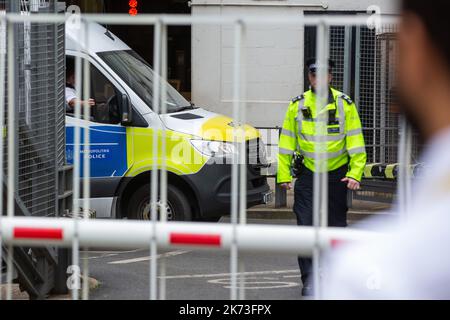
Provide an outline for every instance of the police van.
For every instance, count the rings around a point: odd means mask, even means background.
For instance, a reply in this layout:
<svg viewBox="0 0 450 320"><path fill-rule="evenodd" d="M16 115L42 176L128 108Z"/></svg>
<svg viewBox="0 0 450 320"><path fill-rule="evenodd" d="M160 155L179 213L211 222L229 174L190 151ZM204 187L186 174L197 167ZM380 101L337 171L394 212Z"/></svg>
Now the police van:
<svg viewBox="0 0 450 320"><path fill-rule="evenodd" d="M74 59L78 56L84 61L89 60L91 81L90 94L96 103L91 109L90 121L75 119L73 114L66 114L66 155L68 163L74 163L74 127L88 128L90 142L89 149L82 144L85 130L81 130L80 158L89 157L91 177L91 207L96 210L97 218L124 218L145 220L150 218L150 177L154 162L153 145L153 135L158 134L158 168L165 161L168 174L168 199L167 206L168 220L186 221L193 220L216 221L223 215L230 212L231 192L231 165L229 160L238 149L233 140L233 126L245 131L245 142L248 156L245 164L247 168L247 203L249 207L271 201L272 195L265 176L261 174L262 167L267 166L259 131L250 126L238 126L231 118L196 107L188 101L169 84L165 82L167 114L157 114L152 110L153 100L153 81L156 76L148 63L117 37L99 24L90 23L87 47L82 43L77 28L66 26L66 59ZM162 138L166 143L165 154L161 153ZM81 176L83 171L81 163Z"/></svg>

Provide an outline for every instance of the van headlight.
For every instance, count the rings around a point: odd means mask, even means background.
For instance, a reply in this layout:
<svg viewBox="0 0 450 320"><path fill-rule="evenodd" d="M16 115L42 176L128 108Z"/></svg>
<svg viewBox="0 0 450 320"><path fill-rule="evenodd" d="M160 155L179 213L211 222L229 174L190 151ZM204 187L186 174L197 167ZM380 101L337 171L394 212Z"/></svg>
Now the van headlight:
<svg viewBox="0 0 450 320"><path fill-rule="evenodd" d="M191 140L191 144L202 154L210 157L222 157L229 156L236 153L236 147L231 143L217 141L201 140Z"/></svg>

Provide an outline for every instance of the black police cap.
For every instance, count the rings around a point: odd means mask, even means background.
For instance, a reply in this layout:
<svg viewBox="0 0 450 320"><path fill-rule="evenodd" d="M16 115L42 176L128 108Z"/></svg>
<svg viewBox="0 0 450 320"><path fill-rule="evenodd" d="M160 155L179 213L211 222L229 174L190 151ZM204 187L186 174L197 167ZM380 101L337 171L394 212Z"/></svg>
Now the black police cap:
<svg viewBox="0 0 450 320"><path fill-rule="evenodd" d="M311 58L307 60L306 65L308 69L309 72L316 73L318 62L316 58ZM335 66L335 64L333 60L329 59L328 62L328 69L330 74Z"/></svg>

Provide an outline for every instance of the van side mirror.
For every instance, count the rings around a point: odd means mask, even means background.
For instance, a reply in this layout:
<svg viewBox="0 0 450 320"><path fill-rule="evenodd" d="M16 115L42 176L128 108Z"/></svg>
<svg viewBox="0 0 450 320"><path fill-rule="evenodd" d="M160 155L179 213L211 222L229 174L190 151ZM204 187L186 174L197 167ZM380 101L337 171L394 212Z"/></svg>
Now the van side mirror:
<svg viewBox="0 0 450 320"><path fill-rule="evenodd" d="M126 94L122 94L119 100L121 115L121 123L125 125L131 123L132 121L132 107L128 97Z"/></svg>

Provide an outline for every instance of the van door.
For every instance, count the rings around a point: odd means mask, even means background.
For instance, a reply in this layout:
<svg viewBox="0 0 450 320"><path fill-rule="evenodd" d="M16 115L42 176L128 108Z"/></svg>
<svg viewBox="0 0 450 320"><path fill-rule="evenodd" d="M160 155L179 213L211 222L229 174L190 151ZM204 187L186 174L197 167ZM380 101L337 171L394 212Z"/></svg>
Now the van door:
<svg viewBox="0 0 450 320"><path fill-rule="evenodd" d="M66 145L67 159L69 163L73 163L74 137L74 130L75 126L79 126L83 128L89 127L90 148L89 153L83 144L84 138L84 130L81 130L80 160L83 156L90 158L91 178L103 178L103 181L108 184L108 190L112 190L111 186L120 183L119 177L123 177L128 169L132 164L132 159L128 159L128 150L127 145L132 144L132 135L127 136L127 127L120 125L121 117L118 102L120 97L126 93L107 73L102 71L101 67L90 59L91 86L90 93L91 98L95 100L95 105L91 107L91 117L90 121L80 120L74 119L73 114L67 114L66 139ZM74 55L67 55L67 61L74 59ZM80 175L83 176L83 163L81 163ZM101 180L96 179L96 183L101 183ZM87 59L86 55L81 58ZM101 196L109 196L104 194ZM94 189L91 190L95 193Z"/></svg>

